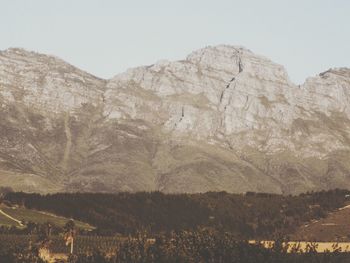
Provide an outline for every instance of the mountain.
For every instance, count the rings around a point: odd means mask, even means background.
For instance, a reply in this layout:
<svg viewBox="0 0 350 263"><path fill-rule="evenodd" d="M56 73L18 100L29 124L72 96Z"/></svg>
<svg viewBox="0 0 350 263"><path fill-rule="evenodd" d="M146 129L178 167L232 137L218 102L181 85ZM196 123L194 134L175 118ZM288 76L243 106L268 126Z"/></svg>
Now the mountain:
<svg viewBox="0 0 350 263"><path fill-rule="evenodd" d="M215 191L241 192L252 191L289 194L314 190L350 187L350 69L344 68L331 69L307 80L302 86L291 83L285 68L242 47L221 45L193 51L185 60L171 62L163 60L151 65L131 69L108 80L103 80L76 68L58 58L18 49L10 49L0 52L0 185L9 186L16 190L43 192L72 191L96 191L101 192L134 191L194 192Z"/></svg>

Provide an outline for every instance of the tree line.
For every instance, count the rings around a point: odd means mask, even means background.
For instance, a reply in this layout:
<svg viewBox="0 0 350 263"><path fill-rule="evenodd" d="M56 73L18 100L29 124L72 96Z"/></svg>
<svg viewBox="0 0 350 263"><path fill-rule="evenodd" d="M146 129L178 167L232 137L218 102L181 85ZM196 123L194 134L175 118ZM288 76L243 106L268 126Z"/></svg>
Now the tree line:
<svg viewBox="0 0 350 263"><path fill-rule="evenodd" d="M48 212L86 222L96 227L95 234L104 235L112 235L116 234L127 235L133 235L139 232L145 232L152 234L169 233L173 231L195 231L199 229L210 229L229 232L238 239L271 239L286 236L302 224L313 219L318 219L324 217L331 211L341 207L346 203L349 190L338 190L311 192L294 196L286 196L274 194L255 193L251 192L244 194L234 194L223 192L212 192L197 194L166 194L158 192L121 193L113 194L91 193L63 193L43 195L18 192L10 192L5 194L4 201L13 204L24 206L29 209L35 209Z"/></svg>

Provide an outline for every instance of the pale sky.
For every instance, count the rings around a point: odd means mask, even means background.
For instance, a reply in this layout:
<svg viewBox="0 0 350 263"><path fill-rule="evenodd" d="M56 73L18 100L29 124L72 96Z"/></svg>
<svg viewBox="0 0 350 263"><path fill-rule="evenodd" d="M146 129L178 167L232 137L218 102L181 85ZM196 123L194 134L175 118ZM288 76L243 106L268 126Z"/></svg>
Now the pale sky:
<svg viewBox="0 0 350 263"><path fill-rule="evenodd" d="M0 0L0 51L12 47L20 47L30 50L55 55L80 68L102 78L109 78L131 67L152 64L161 59L176 60L185 58L191 51L210 45L225 44L242 45L256 53L263 55L285 66L292 81L298 84L303 83L306 77L315 75L332 67L350 67L350 0L344 0L181 0L63 0Z"/></svg>

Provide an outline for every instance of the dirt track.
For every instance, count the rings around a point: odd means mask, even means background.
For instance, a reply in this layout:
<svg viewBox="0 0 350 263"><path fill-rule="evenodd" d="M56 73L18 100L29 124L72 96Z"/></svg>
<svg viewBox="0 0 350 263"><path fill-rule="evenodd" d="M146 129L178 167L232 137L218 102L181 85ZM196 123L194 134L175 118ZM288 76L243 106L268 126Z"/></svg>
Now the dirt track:
<svg viewBox="0 0 350 263"><path fill-rule="evenodd" d="M1 214L10 219L14 221L20 225L22 228L24 226L21 221L14 218L6 213L2 210L0 208L0 214Z"/></svg>

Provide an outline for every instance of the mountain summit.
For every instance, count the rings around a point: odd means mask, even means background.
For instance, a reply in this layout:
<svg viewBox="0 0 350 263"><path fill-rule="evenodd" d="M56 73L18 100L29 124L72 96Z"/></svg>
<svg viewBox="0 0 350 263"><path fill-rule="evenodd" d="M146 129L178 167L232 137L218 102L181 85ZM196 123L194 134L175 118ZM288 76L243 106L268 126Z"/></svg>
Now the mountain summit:
<svg viewBox="0 0 350 263"><path fill-rule="evenodd" d="M10 49L0 52L0 185L10 186L17 190L44 192L69 191L95 191L100 192L133 191L195 192L214 191L242 192L251 191L281 193L285 194L332 188L350 188L350 69L344 68L331 69L307 80L302 86L291 83L285 68L242 47L220 45L195 51L182 60L173 62L162 60L152 65L130 69L108 80L103 80L76 68L58 58L18 49Z"/></svg>

